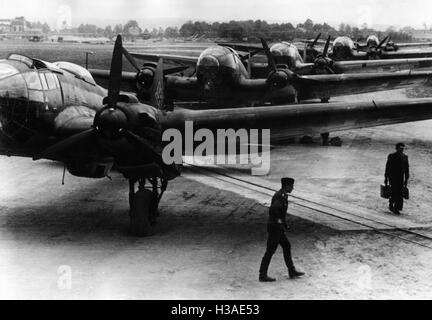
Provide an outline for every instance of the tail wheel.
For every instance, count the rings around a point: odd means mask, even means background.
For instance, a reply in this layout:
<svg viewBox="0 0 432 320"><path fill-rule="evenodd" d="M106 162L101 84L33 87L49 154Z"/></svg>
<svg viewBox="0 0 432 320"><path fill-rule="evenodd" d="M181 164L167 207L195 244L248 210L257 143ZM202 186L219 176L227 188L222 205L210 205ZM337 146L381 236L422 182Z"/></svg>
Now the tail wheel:
<svg viewBox="0 0 432 320"><path fill-rule="evenodd" d="M130 215L130 228L133 235L138 236L147 236L153 234L153 218L155 207L155 200L152 191L145 189L143 189L136 192L134 196L131 204Z"/></svg>

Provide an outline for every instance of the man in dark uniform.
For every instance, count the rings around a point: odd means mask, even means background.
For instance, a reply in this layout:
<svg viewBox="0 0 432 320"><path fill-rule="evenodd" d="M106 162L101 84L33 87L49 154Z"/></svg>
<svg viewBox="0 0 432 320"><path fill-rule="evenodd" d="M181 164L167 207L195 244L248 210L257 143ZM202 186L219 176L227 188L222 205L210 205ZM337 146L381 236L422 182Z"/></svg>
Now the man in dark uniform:
<svg viewBox="0 0 432 320"><path fill-rule="evenodd" d="M294 179L290 178L282 178L281 180L282 188L273 196L270 207L267 228L268 233L267 248L261 262L259 273L259 281L268 282L276 280L267 275L268 268L272 257L276 250L278 245L280 244L283 250L283 252L285 263L288 269L289 278L296 278L305 274L302 272L298 272L295 268L291 256L291 246L285 234L288 229L286 221L286 217L288 205L288 195L293 189L294 183Z"/></svg>
<svg viewBox="0 0 432 320"><path fill-rule="evenodd" d="M407 185L409 177L409 169L408 156L403 153L405 146L403 143L396 143L396 152L388 155L385 172L385 185L390 184L390 190L389 209L396 214L399 214L403 207L403 190Z"/></svg>

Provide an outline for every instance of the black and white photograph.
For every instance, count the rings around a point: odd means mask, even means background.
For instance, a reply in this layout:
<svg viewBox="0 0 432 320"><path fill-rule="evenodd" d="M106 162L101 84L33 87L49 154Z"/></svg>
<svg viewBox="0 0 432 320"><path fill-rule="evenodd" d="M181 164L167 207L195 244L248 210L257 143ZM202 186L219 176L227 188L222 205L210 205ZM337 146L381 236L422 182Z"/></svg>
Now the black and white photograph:
<svg viewBox="0 0 432 320"><path fill-rule="evenodd" d="M432 55L432 2L423 0L266 0L36 0L0 0L0 300L163 300L172 303L166 318L230 315L263 317L262 306L254 301L323 300L432 300ZM200 306L199 301L250 301L239 305ZM187 306L177 301L198 301Z"/></svg>

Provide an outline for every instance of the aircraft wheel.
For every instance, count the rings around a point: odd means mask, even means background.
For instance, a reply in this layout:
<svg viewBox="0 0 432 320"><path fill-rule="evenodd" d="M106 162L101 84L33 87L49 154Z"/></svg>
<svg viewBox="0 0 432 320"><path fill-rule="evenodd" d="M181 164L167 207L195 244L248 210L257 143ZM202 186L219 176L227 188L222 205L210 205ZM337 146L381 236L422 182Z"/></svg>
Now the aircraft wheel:
<svg viewBox="0 0 432 320"><path fill-rule="evenodd" d="M142 237L151 235L153 232L152 219L154 207L154 198L153 194L150 190L144 189L136 192L133 197L131 205L130 214L130 228L133 235Z"/></svg>
<svg viewBox="0 0 432 320"><path fill-rule="evenodd" d="M334 137L330 139L330 145L335 146L340 146L342 145L342 141L341 138L337 137Z"/></svg>
<svg viewBox="0 0 432 320"><path fill-rule="evenodd" d="M311 136L304 136L298 141L302 144L313 144L313 140Z"/></svg>

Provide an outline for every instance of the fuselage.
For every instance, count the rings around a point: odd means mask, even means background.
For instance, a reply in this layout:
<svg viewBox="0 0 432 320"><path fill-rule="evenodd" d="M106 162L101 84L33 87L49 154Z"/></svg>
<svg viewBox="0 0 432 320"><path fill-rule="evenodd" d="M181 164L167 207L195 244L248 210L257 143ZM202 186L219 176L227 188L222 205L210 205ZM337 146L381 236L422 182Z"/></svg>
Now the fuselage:
<svg viewBox="0 0 432 320"><path fill-rule="evenodd" d="M216 90L222 90L236 84L241 77L248 78L248 74L237 52L231 48L219 46L213 46L204 50L199 56L196 69L197 78L204 91Z"/></svg>
<svg viewBox="0 0 432 320"><path fill-rule="evenodd" d="M64 62L50 63L36 59L32 59L22 55L12 54L6 59L0 61L0 115L1 133L10 139L22 142L39 135L45 136L58 135L57 127L68 128L61 122L74 117L78 117L84 113L95 113L98 108L102 107L102 100L107 91L97 85L87 70L75 64Z"/></svg>
<svg viewBox="0 0 432 320"><path fill-rule="evenodd" d="M199 57L196 68L196 80L174 76L167 76L167 88L171 99L175 100L204 102L210 106L221 107L225 106L230 107L238 105L248 105L251 103L262 103L267 87L265 80L260 81L251 79L237 52L229 47L217 46L213 46L204 50Z"/></svg>

